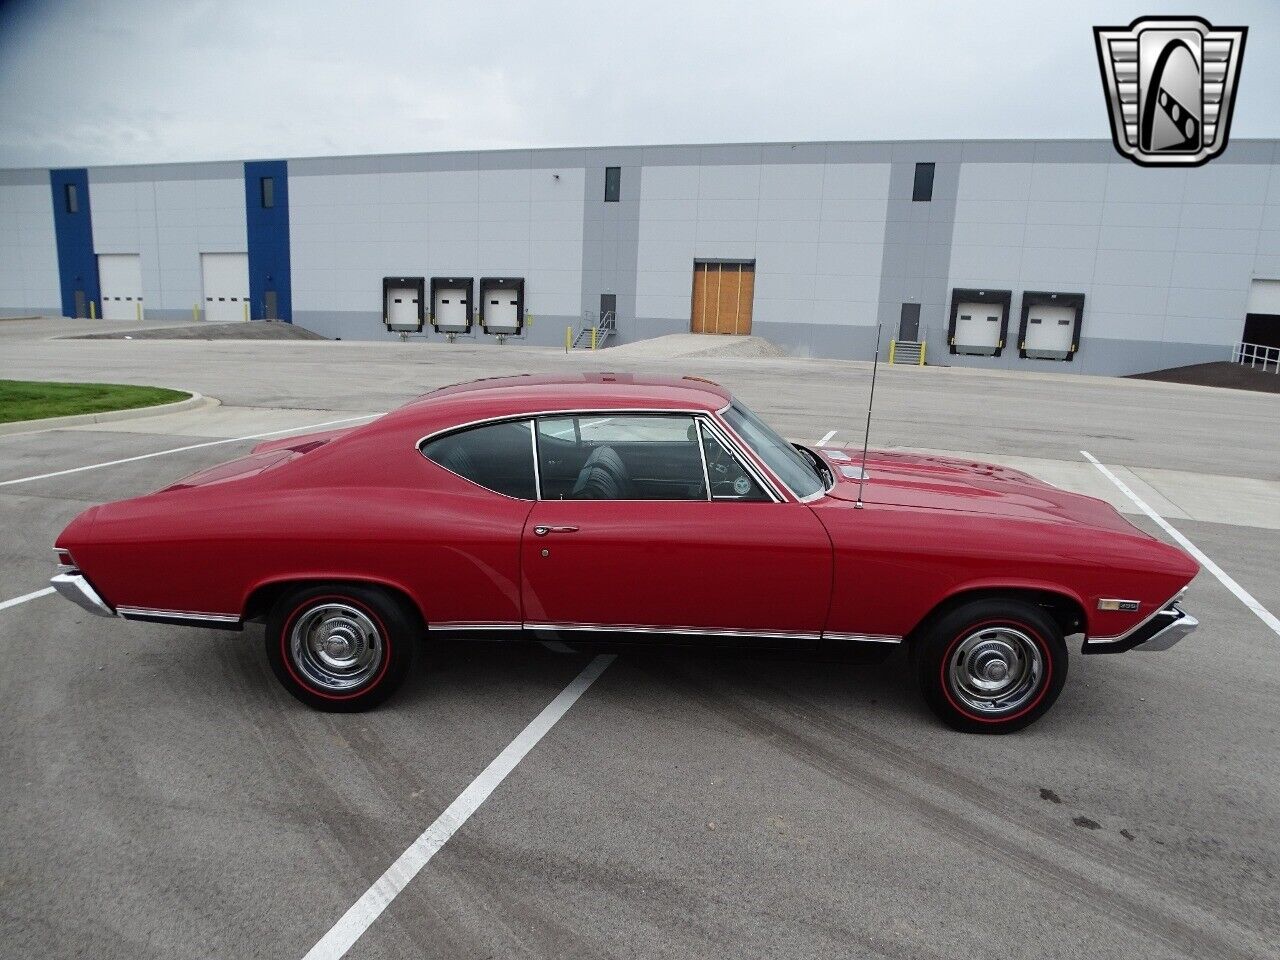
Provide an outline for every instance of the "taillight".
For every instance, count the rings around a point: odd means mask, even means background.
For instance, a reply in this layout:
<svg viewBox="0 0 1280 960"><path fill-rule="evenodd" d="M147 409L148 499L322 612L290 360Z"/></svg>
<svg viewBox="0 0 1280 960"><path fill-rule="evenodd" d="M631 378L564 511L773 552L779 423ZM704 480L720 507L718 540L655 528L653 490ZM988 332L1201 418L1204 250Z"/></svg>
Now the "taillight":
<svg viewBox="0 0 1280 960"><path fill-rule="evenodd" d="M75 567L75 563L69 551L58 548L56 552L59 565L67 567Z"/></svg>

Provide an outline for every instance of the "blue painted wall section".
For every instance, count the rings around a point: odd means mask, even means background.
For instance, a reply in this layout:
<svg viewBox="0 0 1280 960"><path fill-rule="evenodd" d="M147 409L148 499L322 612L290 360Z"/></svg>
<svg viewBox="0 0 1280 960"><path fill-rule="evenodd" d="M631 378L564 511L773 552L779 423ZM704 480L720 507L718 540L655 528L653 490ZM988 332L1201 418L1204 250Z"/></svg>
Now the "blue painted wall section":
<svg viewBox="0 0 1280 960"><path fill-rule="evenodd" d="M76 317L76 290L84 291L86 317L89 302L93 302L98 316L102 315L96 255L94 251L87 170L83 168L50 170L50 178L63 316ZM67 185L74 185L78 209L73 213L68 210Z"/></svg>
<svg viewBox="0 0 1280 960"><path fill-rule="evenodd" d="M292 319L287 161L248 161L244 165L248 254L252 320L266 319L267 291L276 291L276 317L290 323ZM263 206L262 178L273 178L274 205L270 207Z"/></svg>

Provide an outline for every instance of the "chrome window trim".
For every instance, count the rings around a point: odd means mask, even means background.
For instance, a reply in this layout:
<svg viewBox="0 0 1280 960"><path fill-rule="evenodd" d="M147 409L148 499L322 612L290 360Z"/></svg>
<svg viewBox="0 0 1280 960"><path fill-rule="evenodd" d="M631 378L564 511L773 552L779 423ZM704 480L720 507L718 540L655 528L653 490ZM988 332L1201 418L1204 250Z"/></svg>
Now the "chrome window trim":
<svg viewBox="0 0 1280 960"><path fill-rule="evenodd" d="M416 448L422 458L448 473L483 491L519 503L533 503L538 501L509 495L488 487L449 469L426 455L423 446L428 442L453 433L462 432L471 428L505 422L517 422L525 419L532 425L532 414L518 414L478 420L440 430L426 436L417 441ZM537 480L537 461L535 448L534 470L535 474L535 497L539 496Z"/></svg>
<svg viewBox="0 0 1280 960"><path fill-rule="evenodd" d="M539 449L537 435L537 424L535 418L530 418L527 422L529 426L533 459L533 464L535 491L535 502L539 502L543 499L541 490L539 456Z"/></svg>
<svg viewBox="0 0 1280 960"><path fill-rule="evenodd" d="M748 446L732 430L728 425L721 420L705 417L712 432L732 455L740 461L746 471L751 474L758 484L774 502L785 502L785 498L780 493L778 488L767 478L773 474L766 474L762 472L754 457L754 450L750 451L750 455L744 453L743 448ZM781 484L783 489L790 489Z"/></svg>
<svg viewBox="0 0 1280 960"><path fill-rule="evenodd" d="M696 422L705 422L726 448L738 459L774 502L785 502L787 498L779 492L779 485L790 492L784 484L775 484L770 478L773 474L763 472L755 459L754 451L744 452L745 446L731 429L706 408L648 407L605 408L587 407L585 408L541 410L482 418L446 427L423 436L416 442L415 447L422 457L441 469L488 493L521 503L543 502L540 484L537 441L537 419L545 417L578 417L586 415L618 416L629 415L663 415L692 417ZM499 492L460 475L428 457L422 447L430 441L477 427L515 421L528 421L533 435L536 502ZM625 500L612 502L654 503L669 502L700 502L690 501ZM729 408L727 403L717 414ZM708 502L710 494L708 483Z"/></svg>
<svg viewBox="0 0 1280 960"><path fill-rule="evenodd" d="M1152 613L1124 633L1107 637L1100 637L1092 636L1086 633L1086 642L1093 644L1109 644L1122 642L1147 624L1171 605L1180 600L1185 593L1186 587L1184 586L1165 602L1156 606Z"/></svg>
<svg viewBox="0 0 1280 960"><path fill-rule="evenodd" d="M695 427L697 434L697 441L700 457L704 482L704 487L706 494L706 500L709 502L713 500L709 480L709 474L705 448L705 439L703 431L705 418L700 417L695 419Z"/></svg>
<svg viewBox="0 0 1280 960"><path fill-rule="evenodd" d="M158 618L223 623L239 623L241 619L240 614L231 614L152 608L121 605L116 608L117 615L126 618Z"/></svg>
<svg viewBox="0 0 1280 960"><path fill-rule="evenodd" d="M805 503L813 502L826 496L833 488L826 488L823 481L824 489L806 497L799 497L794 490L773 471L753 447L737 434L724 418L723 414L733 406L731 401L715 413L717 426L722 427L738 440L750 453L755 462L771 477L776 481L775 493L778 489L784 490L794 502Z"/></svg>

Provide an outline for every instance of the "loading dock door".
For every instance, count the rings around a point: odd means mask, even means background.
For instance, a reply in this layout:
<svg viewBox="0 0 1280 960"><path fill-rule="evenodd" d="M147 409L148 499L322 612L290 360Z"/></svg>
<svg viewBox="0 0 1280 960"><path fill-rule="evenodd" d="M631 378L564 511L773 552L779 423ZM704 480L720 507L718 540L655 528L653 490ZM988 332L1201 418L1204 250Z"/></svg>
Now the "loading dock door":
<svg viewBox="0 0 1280 960"><path fill-rule="evenodd" d="M420 329L419 310L420 294L418 288L402 287L389 287L386 292L385 316L388 328L392 330L401 330L416 331Z"/></svg>
<svg viewBox="0 0 1280 960"><path fill-rule="evenodd" d="M1071 306L1036 304L1029 307L1023 349L1027 357L1032 358L1063 360L1072 353L1076 309Z"/></svg>
<svg viewBox="0 0 1280 960"><path fill-rule="evenodd" d="M509 334L518 333L521 326L519 304L520 291L514 286L484 285L482 293L483 321L486 333Z"/></svg>
<svg viewBox="0 0 1280 960"><path fill-rule="evenodd" d="M102 254L97 257L102 304L102 318L112 320L138 320L143 299L140 258L139 254Z"/></svg>
<svg viewBox="0 0 1280 960"><path fill-rule="evenodd" d="M249 301L249 280L248 259L246 253L201 253L203 296L202 308L205 320L217 322L230 322L246 320L246 307Z"/></svg>
<svg viewBox="0 0 1280 960"><path fill-rule="evenodd" d="M754 262L696 262L694 271L691 320L691 332L702 334L747 335L751 333L754 289Z"/></svg>
<svg viewBox="0 0 1280 960"><path fill-rule="evenodd" d="M1254 279L1251 284L1251 288L1246 310L1246 318L1241 342L1272 347L1280 347L1280 279Z"/></svg>
<svg viewBox="0 0 1280 960"><path fill-rule="evenodd" d="M434 301L432 305L432 314L436 328L448 331L466 331L470 324L468 313L469 287L449 287L439 286L434 291ZM489 291L490 299L495 299L502 291Z"/></svg>
<svg viewBox="0 0 1280 960"><path fill-rule="evenodd" d="M973 355L991 355L995 353L999 345L1004 310L1000 304L988 303L960 303L957 308L954 344L957 353Z"/></svg>

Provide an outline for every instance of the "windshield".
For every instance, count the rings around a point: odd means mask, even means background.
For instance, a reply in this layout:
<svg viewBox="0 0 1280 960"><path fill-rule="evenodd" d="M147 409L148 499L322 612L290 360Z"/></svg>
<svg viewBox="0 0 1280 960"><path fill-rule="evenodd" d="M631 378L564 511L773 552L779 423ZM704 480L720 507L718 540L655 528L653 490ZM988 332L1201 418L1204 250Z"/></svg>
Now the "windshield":
<svg viewBox="0 0 1280 960"><path fill-rule="evenodd" d="M765 423L752 411L736 399L723 413L724 419L786 485L801 499L824 492L826 488L824 481L813 465L797 450Z"/></svg>

